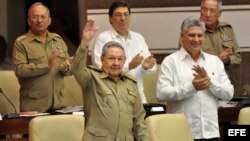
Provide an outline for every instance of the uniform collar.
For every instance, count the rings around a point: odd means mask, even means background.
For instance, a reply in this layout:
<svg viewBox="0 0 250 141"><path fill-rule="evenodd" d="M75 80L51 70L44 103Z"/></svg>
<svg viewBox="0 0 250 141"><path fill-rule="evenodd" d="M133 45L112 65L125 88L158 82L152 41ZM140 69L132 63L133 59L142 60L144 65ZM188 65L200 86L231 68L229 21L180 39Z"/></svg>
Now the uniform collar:
<svg viewBox="0 0 250 141"><path fill-rule="evenodd" d="M36 35L30 30L29 30L27 34L27 38L29 42L35 41L42 42L40 38L39 40L39 37ZM46 31L47 37L47 42L51 41L52 40L57 40L57 38L54 38L57 36L53 36L48 30Z"/></svg>
<svg viewBox="0 0 250 141"><path fill-rule="evenodd" d="M107 74L107 73L103 71L103 70L102 68L102 72L100 76L101 79L106 79L106 78L114 80L108 75L110 74ZM125 73L121 72L123 73L121 74L119 80L124 80L125 75L126 77Z"/></svg>
<svg viewBox="0 0 250 141"><path fill-rule="evenodd" d="M219 30L222 25L222 24L219 20L214 30L211 30L206 28L206 32L213 33L218 30Z"/></svg>

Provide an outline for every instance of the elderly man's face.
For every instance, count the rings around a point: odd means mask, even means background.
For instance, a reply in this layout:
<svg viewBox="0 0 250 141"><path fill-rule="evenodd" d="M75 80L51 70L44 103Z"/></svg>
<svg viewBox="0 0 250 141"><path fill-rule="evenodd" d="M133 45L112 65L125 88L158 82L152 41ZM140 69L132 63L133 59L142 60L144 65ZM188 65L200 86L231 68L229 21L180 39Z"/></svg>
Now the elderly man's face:
<svg viewBox="0 0 250 141"><path fill-rule="evenodd" d="M34 6L31 10L28 16L29 16L27 20L28 23L32 32L37 35L40 35L46 32L47 29L51 22L51 19L49 15L48 11L45 7L41 5L36 5L38 6Z"/></svg>
<svg viewBox="0 0 250 141"><path fill-rule="evenodd" d="M185 33L181 34L181 40L184 48L188 53L192 55L194 53L200 53L201 47L204 41L204 33L202 27L196 26L192 26L187 29Z"/></svg>
<svg viewBox="0 0 250 141"><path fill-rule="evenodd" d="M117 47L112 47L107 49L106 54L101 57L102 65L103 68L105 72L109 74L112 77L116 79L118 79L121 73L122 73L122 69L125 62L125 56L124 52L121 48Z"/></svg>
<svg viewBox="0 0 250 141"><path fill-rule="evenodd" d="M215 0L208 0L202 3L204 4L201 5L200 18L205 24L208 29L212 29L216 26L218 21L221 14L218 8L218 2Z"/></svg>

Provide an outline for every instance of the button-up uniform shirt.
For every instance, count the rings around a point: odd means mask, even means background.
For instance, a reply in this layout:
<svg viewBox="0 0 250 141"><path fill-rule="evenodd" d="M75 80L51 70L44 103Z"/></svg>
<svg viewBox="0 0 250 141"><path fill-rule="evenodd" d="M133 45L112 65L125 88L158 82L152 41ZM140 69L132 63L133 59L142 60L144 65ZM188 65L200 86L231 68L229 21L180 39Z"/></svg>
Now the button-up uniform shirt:
<svg viewBox="0 0 250 141"><path fill-rule="evenodd" d="M214 138L219 137L218 117L217 113L218 103L219 99L224 100L230 100L233 96L234 89L224 69L224 66L221 60L216 56L201 52L199 59L195 62L191 57L185 50L186 49L181 48L180 50L168 56L163 60L157 84L157 98L162 101L167 101L167 112L172 113L184 113L187 118L192 129L193 137L195 139ZM195 73L192 69L194 65L198 65L203 67L206 69L207 73L211 80L211 84L209 88L205 90L198 91L193 87L192 81L194 78L193 74Z"/></svg>
<svg viewBox="0 0 250 141"><path fill-rule="evenodd" d="M106 42L113 41L119 42L123 47L125 52L126 57L126 61L123 68L123 71L127 72L137 78L137 83L140 95L141 98L143 103L147 103L147 101L144 93L143 76L145 73L149 74L155 72L156 72L157 67L156 63L151 69L146 70L142 67L141 63L137 68L130 70L129 69L129 64L136 55L139 54L145 58L151 55L151 54L145 41L145 40L141 34L131 31L129 31L128 38L126 40L121 36L112 28L112 29L106 31L98 35L96 39L95 45L92 51L92 62L99 67L101 67L101 63L100 56L101 58L102 49Z"/></svg>
<svg viewBox="0 0 250 141"><path fill-rule="evenodd" d="M119 81L114 81L110 76L101 69L94 66L86 66L86 64L88 49L82 49L79 47L72 64L72 70L75 77L78 82L83 89L84 112L85 114L85 130L83 140L86 141L133 141L135 137L139 141L146 141L150 140L148 128L144 122L145 112L138 94L138 91L135 78L127 74L121 74Z"/></svg>
<svg viewBox="0 0 250 141"><path fill-rule="evenodd" d="M214 55L219 56L220 53L226 49L231 48L233 48L233 53L230 57L230 61L226 63L225 62L225 67L227 74L228 72L229 77L234 77L230 75L230 69L231 67L238 66L241 62L240 48L238 44L232 27L229 23L225 22L220 22L214 32L207 29L205 33L205 41L202 47L202 49L203 51ZM235 79L230 79L233 80Z"/></svg>
<svg viewBox="0 0 250 141"><path fill-rule="evenodd" d="M29 32L17 38L14 45L13 52L13 57L14 69L20 85L20 105L21 103L20 111L31 111L46 112L47 110L60 108L65 106L63 99L64 91L64 84L63 78L64 74L59 70L59 66L65 59L69 57L67 51L67 47L65 43L61 37L57 34L47 32L47 40L44 44L36 35L29 31ZM55 49L61 50L60 55L56 59L54 63L53 68L49 69L48 62L49 58Z"/></svg>

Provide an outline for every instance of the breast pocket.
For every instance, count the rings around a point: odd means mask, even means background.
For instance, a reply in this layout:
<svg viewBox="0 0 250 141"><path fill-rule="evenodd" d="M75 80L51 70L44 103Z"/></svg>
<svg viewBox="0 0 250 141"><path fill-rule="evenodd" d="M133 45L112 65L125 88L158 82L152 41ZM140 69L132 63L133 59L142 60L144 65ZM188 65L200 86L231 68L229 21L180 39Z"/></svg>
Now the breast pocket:
<svg viewBox="0 0 250 141"><path fill-rule="evenodd" d="M129 101L131 105L135 105L133 104L135 103L138 96L137 92L138 93L139 92L134 89L130 87L128 88L127 89L127 93L129 94L127 94Z"/></svg>
<svg viewBox="0 0 250 141"><path fill-rule="evenodd" d="M215 80L216 81L220 79L219 76L219 70L217 69L213 69L212 70L213 66L208 66L210 67L206 67L208 76L209 76L211 80Z"/></svg>
<svg viewBox="0 0 250 141"><path fill-rule="evenodd" d="M235 43L231 40L229 41L222 41L222 44L224 48L231 48L235 46Z"/></svg>
<svg viewBox="0 0 250 141"><path fill-rule="evenodd" d="M111 108L112 108L112 100L114 97L111 91L100 88L97 88L97 92L98 94L97 98L102 107Z"/></svg>
<svg viewBox="0 0 250 141"><path fill-rule="evenodd" d="M234 42L232 34L228 31L225 31L221 36L221 41L224 48L230 48L235 46L235 42Z"/></svg>
<svg viewBox="0 0 250 141"><path fill-rule="evenodd" d="M33 53L28 53L28 59L29 63L38 64L42 63L47 62L46 59L45 54L39 53L41 52L31 52Z"/></svg>

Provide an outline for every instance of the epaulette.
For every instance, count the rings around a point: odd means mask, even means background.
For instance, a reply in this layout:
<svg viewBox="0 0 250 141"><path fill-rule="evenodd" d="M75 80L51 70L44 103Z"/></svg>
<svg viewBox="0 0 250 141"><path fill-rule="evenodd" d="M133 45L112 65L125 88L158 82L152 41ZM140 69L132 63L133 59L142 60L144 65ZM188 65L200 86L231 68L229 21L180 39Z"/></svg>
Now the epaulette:
<svg viewBox="0 0 250 141"><path fill-rule="evenodd" d="M219 26L223 27L228 26L229 27L233 27L227 22L223 22L225 21L221 22L220 21Z"/></svg>
<svg viewBox="0 0 250 141"><path fill-rule="evenodd" d="M62 39L62 38L59 34L55 33L51 33L52 37L54 37Z"/></svg>
<svg viewBox="0 0 250 141"><path fill-rule="evenodd" d="M98 66L91 65L87 65L87 68L89 68L93 70L100 71L104 71L102 69L97 67Z"/></svg>
<svg viewBox="0 0 250 141"><path fill-rule="evenodd" d="M16 41L20 41L26 38L26 35L23 35L19 36L16 40Z"/></svg>
<svg viewBox="0 0 250 141"><path fill-rule="evenodd" d="M133 76L127 73L124 73L123 76L135 82L136 84L137 82L137 81L136 77Z"/></svg>

